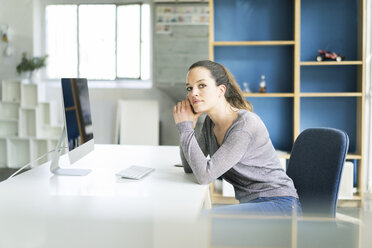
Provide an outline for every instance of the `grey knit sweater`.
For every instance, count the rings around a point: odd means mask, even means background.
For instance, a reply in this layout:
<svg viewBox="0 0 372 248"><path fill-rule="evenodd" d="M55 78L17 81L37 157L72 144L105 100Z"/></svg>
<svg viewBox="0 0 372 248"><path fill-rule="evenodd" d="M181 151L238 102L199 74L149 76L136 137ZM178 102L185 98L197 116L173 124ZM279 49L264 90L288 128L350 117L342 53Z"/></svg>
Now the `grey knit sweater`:
<svg viewBox="0 0 372 248"><path fill-rule="evenodd" d="M261 197L289 196L298 197L292 181L281 167L279 159L272 144L267 130L261 119L254 113L244 110L239 110L239 114L227 131L220 147L218 145L213 130L214 124L208 116L205 119L203 127L199 133L195 134L191 121L182 122L177 125L180 135L180 143L181 157L185 172L190 174L192 171L200 184L208 184L220 177L231 183L234 187L235 191L235 198L242 203ZM209 154L210 159L206 158Z"/></svg>

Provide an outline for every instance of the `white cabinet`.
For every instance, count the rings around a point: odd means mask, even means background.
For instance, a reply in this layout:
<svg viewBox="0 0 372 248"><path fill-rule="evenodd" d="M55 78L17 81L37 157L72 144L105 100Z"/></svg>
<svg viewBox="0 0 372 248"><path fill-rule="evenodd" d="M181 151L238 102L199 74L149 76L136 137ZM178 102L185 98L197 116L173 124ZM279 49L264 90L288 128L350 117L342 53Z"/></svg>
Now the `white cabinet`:
<svg viewBox="0 0 372 248"><path fill-rule="evenodd" d="M3 80L0 85L1 92L0 111L0 167L19 168L33 160L32 167L36 166L47 161L51 158L51 153L36 162L36 159L53 150L54 150L62 131L62 124L56 124L52 125L51 116L52 107L50 102L38 102L38 88L37 84L24 84L18 81L9 81Z"/></svg>

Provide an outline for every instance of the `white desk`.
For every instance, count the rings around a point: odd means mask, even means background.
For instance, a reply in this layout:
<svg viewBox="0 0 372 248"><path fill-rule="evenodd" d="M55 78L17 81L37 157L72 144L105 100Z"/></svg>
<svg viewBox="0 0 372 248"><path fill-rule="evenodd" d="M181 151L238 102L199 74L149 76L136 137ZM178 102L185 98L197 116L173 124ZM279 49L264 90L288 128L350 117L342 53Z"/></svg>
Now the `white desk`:
<svg viewBox="0 0 372 248"><path fill-rule="evenodd" d="M160 247L171 242L163 235L170 236L169 229L173 223L181 221L186 223L196 221L203 205L210 206L208 185L199 185L193 175L184 173L182 169L173 165L180 162L178 147L154 146L138 146L96 145L94 151L70 167L77 168L89 168L93 170L87 177L55 176L49 172L49 162L39 167L33 169L0 184L0 247L132 247L150 247ZM133 164L154 167L155 171L140 181L116 178L115 173ZM61 167L66 167L67 159L66 155L60 159ZM185 230L181 230L173 233L173 237L182 236ZM196 244L189 243L187 246L191 247ZM197 235L198 231L193 229Z"/></svg>

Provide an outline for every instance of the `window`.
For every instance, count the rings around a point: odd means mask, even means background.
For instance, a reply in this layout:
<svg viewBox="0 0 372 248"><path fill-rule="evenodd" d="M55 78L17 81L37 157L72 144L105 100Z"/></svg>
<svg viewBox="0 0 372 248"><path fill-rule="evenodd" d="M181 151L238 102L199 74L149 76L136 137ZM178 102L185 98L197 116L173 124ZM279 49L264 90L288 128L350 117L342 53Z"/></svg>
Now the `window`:
<svg viewBox="0 0 372 248"><path fill-rule="evenodd" d="M46 10L46 53L48 54L47 77L51 79L65 77L82 77L90 79L103 80L112 80L125 78L146 80L150 78L150 9L149 4L130 4L126 5L104 4L99 5L91 4L76 4L72 5L47 5Z"/></svg>

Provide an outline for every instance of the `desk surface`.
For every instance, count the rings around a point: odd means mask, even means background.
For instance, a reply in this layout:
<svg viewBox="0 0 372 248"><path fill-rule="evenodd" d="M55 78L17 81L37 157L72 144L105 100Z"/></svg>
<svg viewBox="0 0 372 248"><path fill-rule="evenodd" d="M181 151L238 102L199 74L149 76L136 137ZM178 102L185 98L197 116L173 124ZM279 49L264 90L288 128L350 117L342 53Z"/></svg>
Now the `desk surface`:
<svg viewBox="0 0 372 248"><path fill-rule="evenodd" d="M88 247L92 248L113 247L236 247L312 247L315 239L317 247L370 247L371 219L363 225L358 225L330 220L277 218L236 216L216 216L205 214L198 218L204 200L208 194L208 185L198 185L193 175L185 174L182 169L173 165L179 162L178 147L121 146L111 145L97 145L95 151L72 166L79 168L90 168L94 171L86 177L53 176L49 171L49 163L26 172L10 180L0 183L0 247L13 248L48 247ZM156 171L140 181L133 181L115 178L115 173L133 164L156 167ZM67 157L63 156L61 163L67 163Z"/></svg>
<svg viewBox="0 0 372 248"><path fill-rule="evenodd" d="M59 229L59 224L65 227L60 230L62 238L66 228L70 230L75 226L82 228L93 228L88 224L98 222L104 226L110 225L110 229L117 224L122 228L145 223L164 223L164 221L185 220L196 220L209 194L208 185L199 185L192 174L185 174L182 168L173 166L180 162L179 148L168 146L130 146L108 145L96 145L94 151L72 165L68 164L67 155L62 156L60 162L61 167L78 168L89 168L93 171L88 175L83 177L63 176L56 176L50 173L49 168L50 162L33 169L4 182L0 183L0 220L1 218L0 233L9 232L25 235L32 239L38 237L42 243L48 232L45 228L50 227ZM151 174L139 181L117 178L115 173L133 164L152 167L156 169ZM0 246L5 247L13 242L3 243L4 239L0 239ZM141 227L148 228L148 224ZM82 232L76 229L76 233ZM23 247L34 247L32 246L19 246Z"/></svg>

